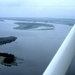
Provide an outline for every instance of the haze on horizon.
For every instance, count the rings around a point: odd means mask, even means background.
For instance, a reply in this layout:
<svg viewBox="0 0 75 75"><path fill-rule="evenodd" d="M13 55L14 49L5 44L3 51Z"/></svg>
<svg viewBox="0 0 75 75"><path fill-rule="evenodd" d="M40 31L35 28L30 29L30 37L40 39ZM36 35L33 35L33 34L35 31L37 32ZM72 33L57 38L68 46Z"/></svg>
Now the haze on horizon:
<svg viewBox="0 0 75 75"><path fill-rule="evenodd" d="M75 0L0 0L0 17L41 17L56 18L75 18Z"/></svg>

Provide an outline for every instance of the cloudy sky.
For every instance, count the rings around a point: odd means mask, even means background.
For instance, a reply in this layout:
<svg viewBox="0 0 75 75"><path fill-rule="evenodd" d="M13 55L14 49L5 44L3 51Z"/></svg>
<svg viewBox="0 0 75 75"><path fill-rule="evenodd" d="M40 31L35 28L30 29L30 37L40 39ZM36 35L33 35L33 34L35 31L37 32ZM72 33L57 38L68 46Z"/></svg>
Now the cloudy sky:
<svg viewBox="0 0 75 75"><path fill-rule="evenodd" d="M41 17L56 18L75 18L75 0L0 0L0 17Z"/></svg>

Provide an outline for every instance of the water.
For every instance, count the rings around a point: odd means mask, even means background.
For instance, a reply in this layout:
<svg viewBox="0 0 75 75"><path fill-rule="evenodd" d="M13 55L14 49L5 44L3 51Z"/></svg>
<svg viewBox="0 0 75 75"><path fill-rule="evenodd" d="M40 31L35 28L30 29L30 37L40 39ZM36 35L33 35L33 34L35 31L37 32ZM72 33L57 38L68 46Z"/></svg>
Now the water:
<svg viewBox="0 0 75 75"><path fill-rule="evenodd" d="M23 61L16 66L8 67L1 64L0 65L0 74L3 75L42 75L42 74L55 54L65 38L69 32L72 27L72 26L62 24L58 24L52 23L55 28L54 30L38 30L34 29L30 30L17 30L12 28L19 26L13 23L16 21L10 20L6 20L1 22L0 23L0 37L7 36L7 37L10 36L16 36L17 38L17 40L16 41L9 44L4 45L0 46L0 52L10 53L14 54L17 58L20 58L24 60L25 61Z"/></svg>

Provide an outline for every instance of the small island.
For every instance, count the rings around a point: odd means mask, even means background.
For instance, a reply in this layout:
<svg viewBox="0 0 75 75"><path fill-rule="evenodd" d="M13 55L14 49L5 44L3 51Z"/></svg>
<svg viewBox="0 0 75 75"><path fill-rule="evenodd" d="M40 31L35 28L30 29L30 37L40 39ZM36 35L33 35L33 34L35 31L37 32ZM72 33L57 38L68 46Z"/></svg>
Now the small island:
<svg viewBox="0 0 75 75"><path fill-rule="evenodd" d="M5 43L10 43L16 40L18 38L14 36L9 36L11 37L0 37L0 45L7 44Z"/></svg>
<svg viewBox="0 0 75 75"><path fill-rule="evenodd" d="M13 28L15 29L26 30L31 29L44 30L54 30L54 26L50 24L45 23L41 23L40 21L40 23L36 22L37 23L33 22L29 22L31 23L27 22L26 23L24 22L17 22L13 23L16 24L20 26Z"/></svg>
<svg viewBox="0 0 75 75"><path fill-rule="evenodd" d="M17 66L16 59L16 58L13 54L3 53L0 52L0 64L1 64L5 66L11 67L12 66Z"/></svg>

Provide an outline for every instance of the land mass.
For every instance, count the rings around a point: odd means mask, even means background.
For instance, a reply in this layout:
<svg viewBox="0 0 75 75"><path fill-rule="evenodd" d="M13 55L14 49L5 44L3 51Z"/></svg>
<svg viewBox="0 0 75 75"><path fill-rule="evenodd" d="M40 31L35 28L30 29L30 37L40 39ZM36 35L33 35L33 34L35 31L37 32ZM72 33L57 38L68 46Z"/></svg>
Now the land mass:
<svg viewBox="0 0 75 75"><path fill-rule="evenodd" d="M0 37L0 45L7 44L5 43L10 43L16 40L18 38L14 36L9 36L11 37Z"/></svg>
<svg viewBox="0 0 75 75"><path fill-rule="evenodd" d="M50 24L42 23L34 23L36 22L31 23L27 23L19 22L14 23L19 25L20 26L13 28L16 29L24 30L31 29L35 29L46 30L46 29L49 30L47 29L53 30L54 28L54 26ZM40 29L40 27L41 27L41 28Z"/></svg>

